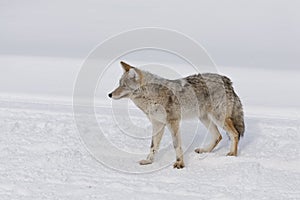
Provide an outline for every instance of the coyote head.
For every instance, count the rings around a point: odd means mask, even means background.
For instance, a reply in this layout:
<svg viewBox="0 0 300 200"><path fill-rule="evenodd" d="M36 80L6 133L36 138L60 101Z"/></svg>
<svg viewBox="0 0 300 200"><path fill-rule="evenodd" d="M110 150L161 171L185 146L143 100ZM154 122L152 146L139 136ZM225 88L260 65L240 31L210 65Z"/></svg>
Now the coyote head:
<svg viewBox="0 0 300 200"><path fill-rule="evenodd" d="M119 87L117 87L114 91L107 95L111 98L115 99L119 99L128 97L137 89L141 86L142 80L142 75L141 70L138 69L122 61L120 63L122 66L124 70L124 72L122 76L119 81Z"/></svg>

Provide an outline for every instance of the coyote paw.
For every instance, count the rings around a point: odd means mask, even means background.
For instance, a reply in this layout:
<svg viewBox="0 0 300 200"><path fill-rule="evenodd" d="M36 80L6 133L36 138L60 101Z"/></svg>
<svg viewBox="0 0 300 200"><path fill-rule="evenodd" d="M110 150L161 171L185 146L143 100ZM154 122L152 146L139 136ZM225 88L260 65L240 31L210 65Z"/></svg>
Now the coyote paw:
<svg viewBox="0 0 300 200"><path fill-rule="evenodd" d="M185 167L184 162L182 161L176 161L173 166L174 168L181 169Z"/></svg>
<svg viewBox="0 0 300 200"><path fill-rule="evenodd" d="M210 152L205 149L199 148L197 148L196 150L195 148L195 152L199 154L204 153Z"/></svg>
<svg viewBox="0 0 300 200"><path fill-rule="evenodd" d="M237 156L237 153L235 152L230 152L226 155L229 156Z"/></svg>
<svg viewBox="0 0 300 200"><path fill-rule="evenodd" d="M152 164L153 161L149 160L143 160L139 161L140 166L141 165L145 165Z"/></svg>

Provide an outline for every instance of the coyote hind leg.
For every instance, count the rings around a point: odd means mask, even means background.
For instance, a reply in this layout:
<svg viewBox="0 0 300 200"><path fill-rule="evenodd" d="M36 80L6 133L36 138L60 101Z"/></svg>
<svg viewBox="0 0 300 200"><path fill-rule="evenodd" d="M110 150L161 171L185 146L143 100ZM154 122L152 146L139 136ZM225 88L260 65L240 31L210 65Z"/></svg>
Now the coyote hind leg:
<svg viewBox="0 0 300 200"><path fill-rule="evenodd" d="M231 140L231 144L230 151L227 155L228 156L237 156L238 149L239 135L239 134L234 126L233 122L230 118L226 118L225 121L224 125L224 129L228 134Z"/></svg>
<svg viewBox="0 0 300 200"><path fill-rule="evenodd" d="M207 119L200 119L205 126L212 135L212 139L209 145L205 148L199 148L195 149L195 152L198 153L202 153L211 152L218 144L221 141L222 137L217 127L211 120Z"/></svg>

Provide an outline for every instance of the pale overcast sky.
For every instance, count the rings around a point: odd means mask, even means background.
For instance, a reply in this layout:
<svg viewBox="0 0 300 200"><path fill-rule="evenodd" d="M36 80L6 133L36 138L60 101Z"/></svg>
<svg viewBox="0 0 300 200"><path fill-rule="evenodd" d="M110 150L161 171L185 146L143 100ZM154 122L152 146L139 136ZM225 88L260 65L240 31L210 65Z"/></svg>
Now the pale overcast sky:
<svg viewBox="0 0 300 200"><path fill-rule="evenodd" d="M1 34L0 41L0 54L6 54L54 56L85 58L92 48L109 37L120 32L140 27L159 27L177 30L191 37L204 46L218 65L245 67L283 68L299 68L300 38L300 3L296 0L253 0L249 1L233 0L202 0L186 1L156 0L152 1L130 0L112 0L106 1L92 0L78 1L64 0L42 1L36 0L20 1L0 1L0 30Z"/></svg>

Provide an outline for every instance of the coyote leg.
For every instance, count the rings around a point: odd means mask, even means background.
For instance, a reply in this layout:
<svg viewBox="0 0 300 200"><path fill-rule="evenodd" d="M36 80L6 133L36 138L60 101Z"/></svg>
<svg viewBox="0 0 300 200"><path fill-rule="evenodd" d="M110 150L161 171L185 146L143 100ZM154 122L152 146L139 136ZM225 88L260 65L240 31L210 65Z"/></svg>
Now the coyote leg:
<svg viewBox="0 0 300 200"><path fill-rule="evenodd" d="M173 167L179 169L184 167L183 155L183 151L181 145L181 140L179 128L180 121L178 120L172 120L168 122L168 127L172 135L173 143L174 149L175 147L176 157L176 161L173 166Z"/></svg>
<svg viewBox="0 0 300 200"><path fill-rule="evenodd" d="M152 129L153 127L152 136L152 140L150 149L150 153L149 154L145 160L142 160L139 162L141 166L142 165L152 164L154 160L154 157L159 148L160 142L162 138L164 132L165 126L165 124L158 121L152 120Z"/></svg>
<svg viewBox="0 0 300 200"><path fill-rule="evenodd" d="M203 119L201 120L204 125L205 125L208 130L212 135L212 139L209 145L205 148L199 148L195 149L195 152L198 153L202 153L211 152L217 145L220 141L221 141L222 137L217 127L211 120L207 119Z"/></svg>
<svg viewBox="0 0 300 200"><path fill-rule="evenodd" d="M229 118L228 117L225 121L224 126L225 131L228 133L231 140L231 143L230 152L226 155L231 156L237 156L238 146L239 139L239 135L233 124L232 120Z"/></svg>

